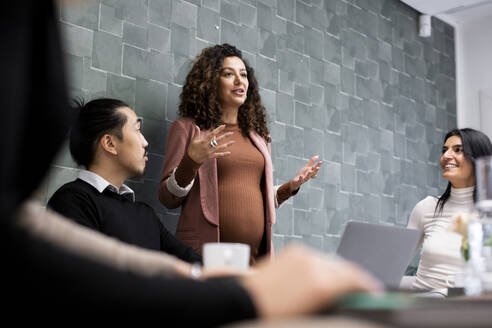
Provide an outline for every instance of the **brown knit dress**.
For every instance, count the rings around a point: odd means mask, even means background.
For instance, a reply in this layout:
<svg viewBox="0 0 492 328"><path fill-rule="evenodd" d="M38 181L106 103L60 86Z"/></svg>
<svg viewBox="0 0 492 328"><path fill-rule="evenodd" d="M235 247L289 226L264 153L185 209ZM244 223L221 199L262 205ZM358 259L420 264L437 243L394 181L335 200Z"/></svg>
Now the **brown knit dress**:
<svg viewBox="0 0 492 328"><path fill-rule="evenodd" d="M226 141L236 141L226 150L231 151L231 155L219 158L217 162L219 203L220 237L221 242L234 242L249 244L251 250L250 263L254 264L259 254L261 244L265 230L265 218L264 201L261 187L264 179L264 169L265 165L264 158L261 153L254 145L248 136L244 136L237 124L227 124L223 132L231 132L235 133Z"/></svg>
<svg viewBox="0 0 492 328"><path fill-rule="evenodd" d="M255 264L259 256L263 255L264 250L265 218L265 203L263 191L265 162L262 154L255 146L248 136L243 135L238 124L227 124L221 134L231 131L233 135L227 138L227 142L232 140L236 142L226 149L232 154L217 159L220 242L244 243L250 245L250 264ZM194 162L186 152L175 173L176 180L180 186L187 186L197 174L200 164ZM278 188L276 196L279 204L296 194L297 190L290 192L288 182Z"/></svg>

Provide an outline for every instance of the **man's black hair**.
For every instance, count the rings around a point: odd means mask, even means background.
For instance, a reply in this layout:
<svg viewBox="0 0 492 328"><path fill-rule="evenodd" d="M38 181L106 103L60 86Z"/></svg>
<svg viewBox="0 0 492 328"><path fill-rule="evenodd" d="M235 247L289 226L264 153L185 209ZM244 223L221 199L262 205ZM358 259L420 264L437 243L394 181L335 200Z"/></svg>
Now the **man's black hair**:
<svg viewBox="0 0 492 328"><path fill-rule="evenodd" d="M70 151L72 156L76 163L87 168L93 162L97 144L102 136L109 133L114 135L121 139L123 138L122 132L122 128L126 122L126 116L116 109L123 107L129 107L125 102L116 99L103 98L93 100L85 104L82 99L73 99L73 106L78 110L78 114L70 134Z"/></svg>

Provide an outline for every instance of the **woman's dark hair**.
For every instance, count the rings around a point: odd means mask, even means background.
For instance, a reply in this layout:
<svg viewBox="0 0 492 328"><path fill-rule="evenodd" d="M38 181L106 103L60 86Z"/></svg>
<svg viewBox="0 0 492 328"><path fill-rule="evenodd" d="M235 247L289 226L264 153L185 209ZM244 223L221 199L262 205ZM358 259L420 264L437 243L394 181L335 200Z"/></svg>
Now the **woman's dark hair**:
<svg viewBox="0 0 492 328"><path fill-rule="evenodd" d="M126 122L126 116L116 109L123 107L129 107L127 104L119 100L106 98L91 100L86 104L80 99L73 99L73 106L78 112L76 121L71 130L69 145L71 154L76 163L87 168L93 162L96 149L97 143L104 134L110 133L121 139L123 138L122 132L122 128Z"/></svg>
<svg viewBox="0 0 492 328"><path fill-rule="evenodd" d="M196 124L202 129L213 129L221 124L221 114L219 100L219 81L223 66L223 62L226 57L238 57L243 61L246 69L249 85L245 102L240 106L238 114L238 124L243 134L247 135L249 130L253 130L269 142L270 140L266 117L266 111L264 107L261 103L258 84L253 70L244 59L240 50L233 46L228 44L222 44L203 49L201 53L195 60L193 66L188 74L180 96L179 115L182 117L190 117L194 119Z"/></svg>
<svg viewBox="0 0 492 328"><path fill-rule="evenodd" d="M488 136L480 131L469 128L465 128L461 129L454 129L448 132L444 138L444 144L447 139L453 136L457 136L461 138L464 156L475 167L475 160L479 157L492 155L492 144ZM435 208L434 217L437 213L441 214L445 203L449 199L451 192L451 184L449 181L446 190L439 198ZM476 187L473 195L474 201L476 194Z"/></svg>

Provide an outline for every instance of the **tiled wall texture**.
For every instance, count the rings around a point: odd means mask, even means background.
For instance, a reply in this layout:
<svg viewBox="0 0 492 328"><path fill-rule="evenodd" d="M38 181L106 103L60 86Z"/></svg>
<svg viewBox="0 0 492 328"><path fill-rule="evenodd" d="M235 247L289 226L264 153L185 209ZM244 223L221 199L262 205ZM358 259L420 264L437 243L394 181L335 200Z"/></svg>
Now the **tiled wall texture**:
<svg viewBox="0 0 492 328"><path fill-rule="evenodd" d="M277 211L278 217L274 230L274 242L277 249L292 241L298 241L329 253L335 249L347 220L355 220L405 226L414 205L428 194L440 194L444 186L438 163L444 133L456 125L454 30L435 18L432 22L432 38L418 37L418 13L397 0L246 0L242 1L224 0L90 0L82 2L62 3L60 9L61 28L66 40L65 49L72 95L90 99L103 96L119 98L129 103L144 120L144 133L150 144L150 159L145 177L128 183L136 190L137 198L151 204L171 230L175 231L179 210L168 211L157 200L157 189L164 157L167 134L171 122L177 118L178 97L192 59L206 46L226 42L236 45L255 69L261 88L261 95L269 116L276 183L282 183L293 177L312 155L319 154L324 163L318 178L307 183L298 195L287 202ZM53 169L39 196L45 201L62 184L76 177L77 169L65 148L54 164Z"/></svg>

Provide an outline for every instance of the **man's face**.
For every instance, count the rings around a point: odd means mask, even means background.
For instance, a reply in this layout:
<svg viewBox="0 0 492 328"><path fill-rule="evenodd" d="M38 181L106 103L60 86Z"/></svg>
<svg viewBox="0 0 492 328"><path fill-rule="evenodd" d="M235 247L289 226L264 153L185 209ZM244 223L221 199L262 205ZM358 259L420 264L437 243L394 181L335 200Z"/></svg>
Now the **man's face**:
<svg viewBox="0 0 492 328"><path fill-rule="evenodd" d="M121 114L125 115L127 119L126 122L122 128L122 139L115 138L115 145L117 153L117 159L122 171L123 169L129 178L135 177L143 175L148 158L146 149L148 143L141 132L141 120L136 115L134 111L127 107L122 107L117 109Z"/></svg>

